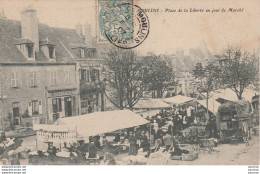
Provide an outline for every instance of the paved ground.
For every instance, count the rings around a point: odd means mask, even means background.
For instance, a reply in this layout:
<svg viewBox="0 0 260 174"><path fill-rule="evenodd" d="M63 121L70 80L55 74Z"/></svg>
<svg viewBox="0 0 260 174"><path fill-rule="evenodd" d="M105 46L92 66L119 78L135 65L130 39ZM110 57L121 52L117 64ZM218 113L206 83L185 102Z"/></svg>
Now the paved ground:
<svg viewBox="0 0 260 174"><path fill-rule="evenodd" d="M200 152L198 159L197 159L193 161L183 161L169 160L167 164L170 165L259 165L259 136L252 136L252 138L249 142L249 146L248 146L244 143L238 145L222 144L218 145L220 146L213 148L218 151L220 152L214 152L210 154L207 151L204 155L204 152Z"/></svg>
<svg viewBox="0 0 260 174"><path fill-rule="evenodd" d="M193 161L184 161L168 160L167 165L259 165L259 136L252 136L252 138L249 142L249 146L248 146L244 143L238 145L222 144L221 144L217 147L215 147L215 150L220 152L214 152L210 154L207 152L200 152L198 159L197 159ZM22 148L34 149L35 151L35 136L31 136L29 137L23 138ZM21 164L28 164L28 160L20 160ZM123 157L127 156L127 154L122 154L117 157Z"/></svg>

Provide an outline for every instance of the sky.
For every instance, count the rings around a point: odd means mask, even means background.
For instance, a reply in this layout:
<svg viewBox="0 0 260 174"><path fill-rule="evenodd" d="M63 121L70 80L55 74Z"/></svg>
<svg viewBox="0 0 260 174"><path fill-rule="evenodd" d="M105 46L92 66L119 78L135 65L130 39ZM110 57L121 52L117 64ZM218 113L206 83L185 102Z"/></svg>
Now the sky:
<svg viewBox="0 0 260 174"><path fill-rule="evenodd" d="M158 8L160 12L146 12L150 22L150 32L146 40L139 46L136 49L142 53L151 52L158 54L169 54L173 53L178 49L183 49L188 54L189 49L199 47L205 42L209 50L214 54L218 54L228 46L239 47L246 50L253 51L259 48L260 36L260 4L258 0L170 0L136 0L133 2L143 9ZM76 24L83 24L87 23L92 24L92 35L96 36L96 0L7 0L0 0L0 10L3 9L8 19L20 20L20 13L22 9L29 6L33 6L37 10L37 14L40 23L46 24L53 27L68 28L75 28ZM203 12L165 12L166 8L173 10L184 9L203 9ZM228 10L230 8L243 8L243 12L218 12L212 13L213 9L224 9ZM210 8L211 12L204 12Z"/></svg>

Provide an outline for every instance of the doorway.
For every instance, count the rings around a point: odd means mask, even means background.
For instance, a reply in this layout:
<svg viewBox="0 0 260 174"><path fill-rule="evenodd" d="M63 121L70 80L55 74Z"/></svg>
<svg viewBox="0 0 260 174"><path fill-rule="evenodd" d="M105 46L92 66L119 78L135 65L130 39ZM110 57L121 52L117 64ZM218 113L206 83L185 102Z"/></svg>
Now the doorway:
<svg viewBox="0 0 260 174"><path fill-rule="evenodd" d="M20 125L20 118L19 107L19 103L18 102L14 102L13 104L12 102L13 112L14 125Z"/></svg>
<svg viewBox="0 0 260 174"><path fill-rule="evenodd" d="M64 98L65 110L65 117L69 117L72 116L72 97L66 97Z"/></svg>

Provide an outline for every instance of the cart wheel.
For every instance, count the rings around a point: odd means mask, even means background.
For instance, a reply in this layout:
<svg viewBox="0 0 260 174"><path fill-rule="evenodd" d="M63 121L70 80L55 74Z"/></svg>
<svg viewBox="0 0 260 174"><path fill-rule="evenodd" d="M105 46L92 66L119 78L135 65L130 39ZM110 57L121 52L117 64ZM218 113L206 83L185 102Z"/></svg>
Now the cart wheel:
<svg viewBox="0 0 260 174"><path fill-rule="evenodd" d="M249 140L250 134L249 128L247 123L245 122L243 122L242 125L243 140L243 142L247 142Z"/></svg>
<svg viewBox="0 0 260 174"><path fill-rule="evenodd" d="M224 144L226 140L226 138L225 133L222 131L220 131L220 139Z"/></svg>

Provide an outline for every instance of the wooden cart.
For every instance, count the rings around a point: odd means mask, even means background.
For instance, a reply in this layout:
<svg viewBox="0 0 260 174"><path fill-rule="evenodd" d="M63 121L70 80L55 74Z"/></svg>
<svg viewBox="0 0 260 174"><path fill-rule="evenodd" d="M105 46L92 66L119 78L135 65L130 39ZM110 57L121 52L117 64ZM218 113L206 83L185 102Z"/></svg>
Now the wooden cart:
<svg viewBox="0 0 260 174"><path fill-rule="evenodd" d="M243 142L247 142L249 140L250 136L250 130L252 127L252 122L253 114L251 106L249 102L248 101L240 100L241 101L232 102L228 102L223 104L218 108L219 116L218 122L219 126L218 126L220 133L220 138L222 142L229 142L236 141L237 143L241 140L243 140Z"/></svg>

